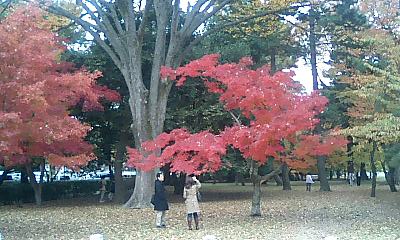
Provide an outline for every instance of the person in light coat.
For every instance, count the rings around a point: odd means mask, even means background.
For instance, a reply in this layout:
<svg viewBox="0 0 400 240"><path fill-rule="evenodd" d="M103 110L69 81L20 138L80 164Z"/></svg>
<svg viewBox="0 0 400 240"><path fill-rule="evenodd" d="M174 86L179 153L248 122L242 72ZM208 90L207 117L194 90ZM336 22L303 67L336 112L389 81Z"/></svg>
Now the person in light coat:
<svg viewBox="0 0 400 240"><path fill-rule="evenodd" d="M314 184L314 182L310 173L307 173L306 178L306 191L311 191L311 186L313 182Z"/></svg>
<svg viewBox="0 0 400 240"><path fill-rule="evenodd" d="M183 196L186 200L185 201L187 212L187 221L189 230L192 230L192 221L194 217L196 231L197 230L199 229L199 220L200 210L197 196L198 190L201 186L201 184L194 175L193 177L186 177L185 185L184 189Z"/></svg>

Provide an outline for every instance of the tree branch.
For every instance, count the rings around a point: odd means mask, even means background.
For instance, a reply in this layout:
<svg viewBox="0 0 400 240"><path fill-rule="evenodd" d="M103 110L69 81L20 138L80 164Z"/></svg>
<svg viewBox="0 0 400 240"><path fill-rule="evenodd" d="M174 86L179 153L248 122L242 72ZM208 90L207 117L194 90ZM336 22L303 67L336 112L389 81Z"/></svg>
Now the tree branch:
<svg viewBox="0 0 400 240"><path fill-rule="evenodd" d="M180 0L175 0L173 10L171 25L171 42L173 38L174 40L176 35L177 34L179 21L179 8Z"/></svg>
<svg viewBox="0 0 400 240"><path fill-rule="evenodd" d="M267 181L272 178L276 175L280 174L281 172L280 168L279 170L278 168L277 170L275 170L268 174L264 176L261 176L260 179L260 184L261 184Z"/></svg>
<svg viewBox="0 0 400 240"><path fill-rule="evenodd" d="M125 32L122 28L121 22L119 17L116 11L115 6L115 5L110 3L103 0L99 0L99 1L103 6L107 6L107 7L110 11L110 17L112 18L117 30L120 35L124 35L125 33Z"/></svg>
<svg viewBox="0 0 400 240"><path fill-rule="evenodd" d="M239 118L239 116L233 115L235 114L231 111L229 111L230 114L238 125L241 125L242 124Z"/></svg>
<svg viewBox="0 0 400 240"><path fill-rule="evenodd" d="M116 65L117 67L121 69L122 65L121 61L119 57L109 45L104 42L100 37L99 33L94 31L93 29L98 30L98 28L92 24L89 23L72 14L66 10L60 7L53 6L49 6L47 9L49 12L63 16L68 18L74 21L75 23L80 25L93 36L95 40L110 56Z"/></svg>
<svg viewBox="0 0 400 240"><path fill-rule="evenodd" d="M126 56L126 45L118 35L113 26L109 20L107 15L106 13L102 8L96 1L97 0L87 0L87 3L88 2L94 6L97 10L98 17L93 14L95 13L90 13L91 11L86 4L82 4L82 7L87 11L100 27L102 31L105 35L109 42L114 46L114 50L117 52L121 59L125 54ZM114 20L118 22L118 19Z"/></svg>
<svg viewBox="0 0 400 240"><path fill-rule="evenodd" d="M274 10L270 11L266 11L250 16L239 19L235 21L223 24L216 27L207 31L203 34L199 36L188 45L184 50L180 57L182 60L191 50L191 49L206 37L212 34L222 30L229 27L236 25L240 23L254 19L261 17L278 13L286 10L297 9L301 7L308 6L308 4L304 4L304 5L291 6L287 8Z"/></svg>
<svg viewBox="0 0 400 240"><path fill-rule="evenodd" d="M148 17L151 6L153 2L152 0L147 0L146 3L145 8L143 13L142 22L140 24L138 32L138 36L139 46L141 46L143 41L145 28L148 21Z"/></svg>
<svg viewBox="0 0 400 240"><path fill-rule="evenodd" d="M1 5L6 4L3 8L1 12L0 13L0 17L4 14L7 9L11 6L12 1L10 0L7 1L3 2L2 1Z"/></svg>

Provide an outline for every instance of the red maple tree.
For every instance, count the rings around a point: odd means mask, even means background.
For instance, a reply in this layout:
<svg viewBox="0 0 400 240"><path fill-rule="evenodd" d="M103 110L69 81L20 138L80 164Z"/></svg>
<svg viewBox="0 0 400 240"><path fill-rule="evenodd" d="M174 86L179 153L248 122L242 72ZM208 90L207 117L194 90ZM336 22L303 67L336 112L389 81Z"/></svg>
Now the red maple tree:
<svg viewBox="0 0 400 240"><path fill-rule="evenodd" d="M84 110L102 109L102 104L98 101L102 98L112 101L118 101L120 97L118 93L101 86L96 86L96 79L101 76L100 72L91 73L81 69L74 69L72 65L60 60L60 54L66 49L61 44L62 40L50 31L50 26L43 16L41 10L30 5L17 10L0 23L0 160L0 164L8 168L18 165L27 166L31 181L35 181L31 171L31 162L34 157L41 157L47 159L52 165L61 166L68 166L74 168L85 165L95 157L92 151L92 146L83 140L91 126L83 124L69 114L69 109L77 104L81 104Z"/></svg>
<svg viewBox="0 0 400 240"><path fill-rule="evenodd" d="M198 174L209 171L217 171L222 164L220 157L226 153L225 150L228 144L240 150L245 158L249 158L261 164L265 163L268 157L272 157L293 167L306 167L313 164L312 157L326 155L346 145L346 140L340 137L324 137L317 135L308 136L319 122L317 116L324 108L329 100L316 92L310 95L301 94L301 85L292 80L293 72L278 72L271 76L267 65L255 70L251 69L252 62L250 58L244 58L238 63L218 64L219 55L215 54L205 56L177 69L163 68L161 72L162 78L176 80L178 85L183 85L188 77L202 79L210 92L220 94L219 99L226 109L238 111L248 120L250 124L244 125L239 122L235 125L227 128L217 136L207 132L191 134L184 130L178 129L169 133L163 133L155 139L144 143L137 149L129 149L130 157L128 163L138 168L149 170L169 163L173 166L172 171L179 171ZM291 144L293 150L289 151L283 143L284 139Z"/></svg>

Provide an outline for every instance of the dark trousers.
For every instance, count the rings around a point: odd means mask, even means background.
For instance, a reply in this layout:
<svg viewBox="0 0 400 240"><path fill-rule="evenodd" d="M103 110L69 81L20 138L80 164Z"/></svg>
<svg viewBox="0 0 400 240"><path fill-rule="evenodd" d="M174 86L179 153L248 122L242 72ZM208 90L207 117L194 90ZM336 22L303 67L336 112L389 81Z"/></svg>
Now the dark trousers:
<svg viewBox="0 0 400 240"><path fill-rule="evenodd" d="M361 176L357 176L356 180L357 182L357 186L360 186L361 182Z"/></svg>
<svg viewBox="0 0 400 240"><path fill-rule="evenodd" d="M311 191L311 183L306 183L306 191Z"/></svg>

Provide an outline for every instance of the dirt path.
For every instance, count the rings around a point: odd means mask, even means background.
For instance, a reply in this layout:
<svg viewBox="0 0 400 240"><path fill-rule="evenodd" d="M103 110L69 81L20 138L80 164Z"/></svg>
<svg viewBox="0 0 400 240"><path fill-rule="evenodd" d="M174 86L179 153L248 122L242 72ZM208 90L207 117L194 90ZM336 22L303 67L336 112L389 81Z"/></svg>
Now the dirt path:
<svg viewBox="0 0 400 240"><path fill-rule="evenodd" d="M31 205L25 205L21 208L13 206L0 206L0 230L4 240L15 239L21 240L28 239L89 239L90 234L101 233L108 239L203 239L206 235L214 236L218 239L325 239L387 239L400 240L400 193L390 193L387 186L378 185L376 198L369 198L369 185L365 184L359 188L336 183L332 184L332 192L322 193L317 191L318 185L313 187L313 192L307 194L302 183L295 183L292 191L282 191L280 187L272 186L263 187L263 216L258 218L249 217L252 186L234 186L230 184L205 185L201 192L205 201L201 203L203 221L199 231L186 231L185 210L183 202L179 197L171 197L170 211L168 213L168 229L154 229L154 215L151 209L142 210L124 209L118 205L97 203L95 199L77 199L73 201L49 202L44 206L39 208Z"/></svg>

